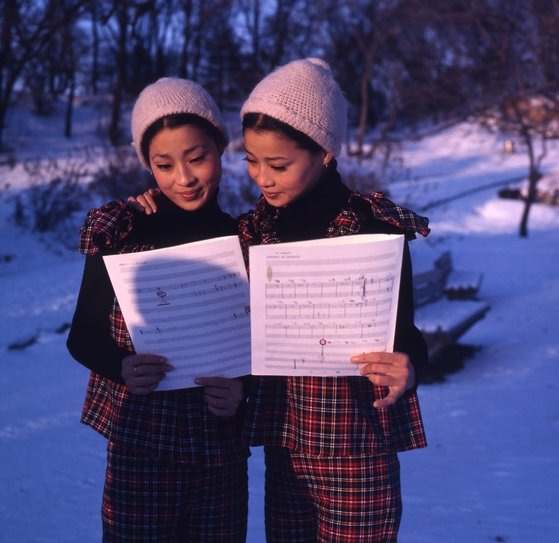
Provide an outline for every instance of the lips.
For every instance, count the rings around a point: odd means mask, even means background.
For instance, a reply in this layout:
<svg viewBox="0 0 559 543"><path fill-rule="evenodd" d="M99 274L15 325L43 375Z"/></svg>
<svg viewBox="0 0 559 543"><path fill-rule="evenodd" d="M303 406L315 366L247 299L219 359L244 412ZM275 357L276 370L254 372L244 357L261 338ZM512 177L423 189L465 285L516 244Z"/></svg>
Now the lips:
<svg viewBox="0 0 559 543"><path fill-rule="evenodd" d="M198 190L196 191L192 191L179 193L179 196L183 199L189 201L195 200L199 198L200 196L200 191Z"/></svg>
<svg viewBox="0 0 559 543"><path fill-rule="evenodd" d="M272 200L277 198L280 197L281 193L277 192L271 192L263 191L263 194L266 199L272 199Z"/></svg>

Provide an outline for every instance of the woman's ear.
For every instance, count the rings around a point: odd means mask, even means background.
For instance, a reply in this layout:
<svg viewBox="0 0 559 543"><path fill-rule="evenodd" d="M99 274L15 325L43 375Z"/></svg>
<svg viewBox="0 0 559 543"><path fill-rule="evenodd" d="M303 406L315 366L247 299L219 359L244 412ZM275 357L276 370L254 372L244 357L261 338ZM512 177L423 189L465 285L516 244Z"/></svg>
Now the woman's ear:
<svg viewBox="0 0 559 543"><path fill-rule="evenodd" d="M328 152L326 152L324 153L323 162L323 167L324 167L328 166L333 157L332 153Z"/></svg>

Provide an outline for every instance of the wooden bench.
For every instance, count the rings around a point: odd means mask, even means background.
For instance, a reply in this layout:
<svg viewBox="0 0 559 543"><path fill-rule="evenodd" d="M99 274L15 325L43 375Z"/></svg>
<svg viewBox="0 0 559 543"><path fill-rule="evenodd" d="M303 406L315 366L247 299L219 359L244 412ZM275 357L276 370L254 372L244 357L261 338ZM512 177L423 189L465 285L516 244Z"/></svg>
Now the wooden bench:
<svg viewBox="0 0 559 543"><path fill-rule="evenodd" d="M459 338L487 313L490 308L489 304L476 298L484 275L479 271L454 270L450 251L438 252L425 244L415 248L411 243L412 259L414 275L415 321L425 338L428 346L430 361L436 361L447 347L457 342Z"/></svg>

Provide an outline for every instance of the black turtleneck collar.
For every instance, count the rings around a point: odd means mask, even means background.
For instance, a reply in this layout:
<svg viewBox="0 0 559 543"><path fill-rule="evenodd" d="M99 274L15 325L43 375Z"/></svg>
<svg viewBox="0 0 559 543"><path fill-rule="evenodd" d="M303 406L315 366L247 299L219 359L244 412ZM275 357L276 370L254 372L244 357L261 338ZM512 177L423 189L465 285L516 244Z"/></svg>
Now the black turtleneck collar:
<svg viewBox="0 0 559 543"><path fill-rule="evenodd" d="M236 221L221 209L218 202L217 190L213 197L200 209L193 211L186 211L176 205L163 194L157 196L156 201L158 208L158 212L149 216L140 211L135 215L134 224L130 237L139 239L144 243L153 244L156 248L164 247L227 235L233 235L237 233Z"/></svg>
<svg viewBox="0 0 559 543"><path fill-rule="evenodd" d="M341 211L347 203L351 191L342 183L341 178L337 170L337 162L333 159L324 170L318 182L311 190L295 201L276 211L277 221L275 227L275 231L280 239L285 242L323 238L326 234L327 229L331 222Z"/></svg>

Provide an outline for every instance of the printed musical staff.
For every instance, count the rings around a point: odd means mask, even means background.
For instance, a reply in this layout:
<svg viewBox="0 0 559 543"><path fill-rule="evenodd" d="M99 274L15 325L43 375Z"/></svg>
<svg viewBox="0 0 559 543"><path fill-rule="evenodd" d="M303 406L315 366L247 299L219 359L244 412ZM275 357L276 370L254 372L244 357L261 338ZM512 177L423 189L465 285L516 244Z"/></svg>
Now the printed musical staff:
<svg viewBox="0 0 559 543"><path fill-rule="evenodd" d="M248 280L237 236L227 236L163 249L103 257L136 351L166 356L175 369L167 373L157 390L167 390L195 386L193 380L197 376L207 375L240 376L250 373L250 320Z"/></svg>
<svg viewBox="0 0 559 543"><path fill-rule="evenodd" d="M254 247L250 249L252 316L252 373L264 375L318 375L325 376L358 375L358 368L349 362L351 356L360 352L379 350L392 350L393 346L403 248L403 236L373 234Z"/></svg>

